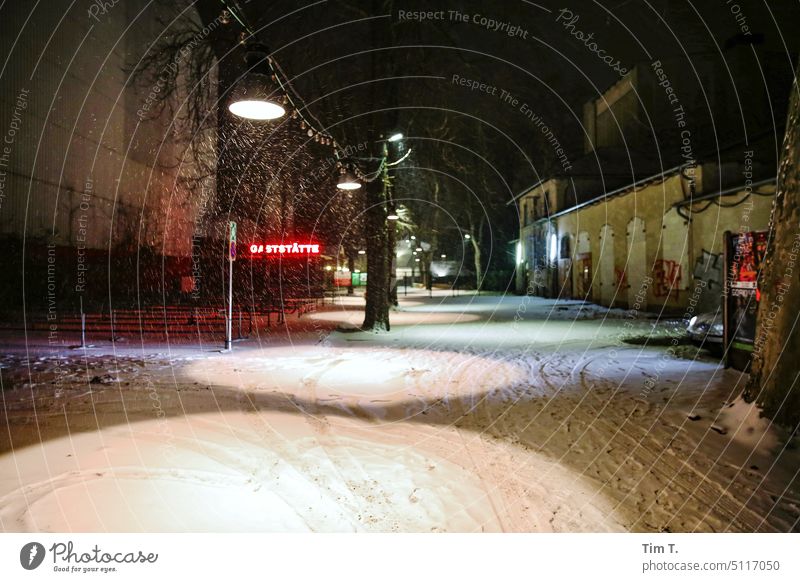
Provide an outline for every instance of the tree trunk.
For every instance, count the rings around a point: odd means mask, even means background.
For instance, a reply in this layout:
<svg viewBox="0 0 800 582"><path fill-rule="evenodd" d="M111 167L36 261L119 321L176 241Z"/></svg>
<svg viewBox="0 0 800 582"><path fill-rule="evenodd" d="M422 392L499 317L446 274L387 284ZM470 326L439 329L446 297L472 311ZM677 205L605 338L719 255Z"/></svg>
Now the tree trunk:
<svg viewBox="0 0 800 582"><path fill-rule="evenodd" d="M365 317L362 329L370 331L389 331L389 269L387 219L385 204L388 185L388 170L384 167L380 178L365 184L365 227L367 259L367 276ZM385 56L376 50L370 52L371 78L376 79L393 70L392 50ZM389 22L376 20L371 23L372 46L376 49L384 44L388 37L388 44L392 45L392 28ZM394 92L384 93L379 92L377 83L371 83L370 88L370 101L373 109L393 105L392 101L396 96ZM382 136L382 131L372 129L368 138L373 150ZM381 0L372 0L372 14L378 14L382 3L391 8L392 3ZM386 160L387 153L386 142L382 140L382 157Z"/></svg>
<svg viewBox="0 0 800 582"><path fill-rule="evenodd" d="M800 97L796 77L789 108L787 124L777 182L777 191L770 224L771 240L766 253L765 265L762 270L759 286L761 293L757 314L757 325L750 379L745 392L745 400L755 400L763 409L766 415L778 422L796 428L800 422L800 386L797 381L800 370L797 361L800 351L800 312L796 309L800 302L800 264L796 264L800 250L800 210L797 205L800 194L800 172L798 166L800 151Z"/></svg>
<svg viewBox="0 0 800 582"><path fill-rule="evenodd" d="M355 256L350 249L347 253L348 268L351 278L351 283L347 287L347 295L353 295L354 291L352 283L352 275L355 269Z"/></svg>
<svg viewBox="0 0 800 582"><path fill-rule="evenodd" d="M481 251L480 246L476 240L474 235L471 235L470 243L472 243L474 258L474 264L476 276L476 290L480 292L483 282L483 275L481 263L482 263Z"/></svg>
<svg viewBox="0 0 800 582"><path fill-rule="evenodd" d="M389 319L389 299L388 286L389 276L388 235L386 225L385 196L383 180L379 179L366 184L366 210L365 215L368 276L367 281L365 317L362 329L373 331L386 331L390 330Z"/></svg>
<svg viewBox="0 0 800 582"><path fill-rule="evenodd" d="M398 306L396 271L396 224L389 221L387 233L387 248L389 268L387 273L388 281L388 296L389 304L393 306Z"/></svg>

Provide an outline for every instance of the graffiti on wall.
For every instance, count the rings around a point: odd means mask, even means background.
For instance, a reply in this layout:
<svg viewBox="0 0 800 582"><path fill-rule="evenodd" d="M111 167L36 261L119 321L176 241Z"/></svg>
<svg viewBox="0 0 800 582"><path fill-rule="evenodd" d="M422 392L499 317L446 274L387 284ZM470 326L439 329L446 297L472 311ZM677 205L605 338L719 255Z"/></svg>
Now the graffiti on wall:
<svg viewBox="0 0 800 582"><path fill-rule="evenodd" d="M723 262L722 253L711 253L703 249L701 254L696 260L693 272L694 281L696 286L701 280L704 284L698 303L698 309L704 311L713 311L720 307L723 288Z"/></svg>
<svg viewBox="0 0 800 582"><path fill-rule="evenodd" d="M705 281L709 290L716 289L717 292L721 292L723 275L722 272L722 253L713 254L703 249L701 255L696 260L693 274L695 279Z"/></svg>
<svg viewBox="0 0 800 582"><path fill-rule="evenodd" d="M665 297L669 296L671 292L674 293L679 291L682 278L682 271L680 262L669 260L657 260L653 270L653 294L657 297Z"/></svg>

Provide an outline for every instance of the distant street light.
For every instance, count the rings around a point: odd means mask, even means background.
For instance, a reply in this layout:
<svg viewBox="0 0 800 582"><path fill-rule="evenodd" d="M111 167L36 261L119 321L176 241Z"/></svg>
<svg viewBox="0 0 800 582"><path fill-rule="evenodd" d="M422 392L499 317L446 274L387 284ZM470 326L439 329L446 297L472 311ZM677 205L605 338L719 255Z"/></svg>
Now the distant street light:
<svg viewBox="0 0 800 582"><path fill-rule="evenodd" d="M359 255L363 255L367 253L366 252L365 250L359 250L358 253Z"/></svg>
<svg viewBox="0 0 800 582"><path fill-rule="evenodd" d="M471 239L471 235L469 234L465 234L464 236L465 240L469 240Z"/></svg>
<svg viewBox="0 0 800 582"><path fill-rule="evenodd" d="M285 113L285 109L273 95L274 91L270 74L266 65L267 61L267 49L261 45L253 45L248 47L245 59L248 71L233 87L228 108L235 116L253 120L270 120L282 117Z"/></svg>
<svg viewBox="0 0 800 582"><path fill-rule="evenodd" d="M403 135L402 133L396 133L391 136L388 139L389 142L396 142L402 140L404 136Z"/></svg>
<svg viewBox="0 0 800 582"><path fill-rule="evenodd" d="M441 254L441 258L444 259L448 256L445 254Z"/></svg>

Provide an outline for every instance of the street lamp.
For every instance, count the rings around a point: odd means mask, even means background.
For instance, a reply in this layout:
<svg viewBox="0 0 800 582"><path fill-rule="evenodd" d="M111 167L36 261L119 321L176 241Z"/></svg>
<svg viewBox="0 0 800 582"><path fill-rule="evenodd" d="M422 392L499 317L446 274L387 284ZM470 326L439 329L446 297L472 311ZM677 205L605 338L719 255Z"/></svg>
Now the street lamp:
<svg viewBox="0 0 800 582"><path fill-rule="evenodd" d="M404 136L403 135L402 133L396 133L392 135L388 138L389 143L390 142L396 142L402 140Z"/></svg>
<svg viewBox="0 0 800 582"><path fill-rule="evenodd" d="M267 54L267 49L261 45L252 45L247 48L245 62L248 70L232 89L228 108L235 116L253 120L270 120L279 118L285 114L285 110L273 95L274 91L270 74L266 66Z"/></svg>
<svg viewBox="0 0 800 582"><path fill-rule="evenodd" d="M337 184L337 188L343 190L355 190L361 188L361 185L353 174L349 169L343 169L340 174Z"/></svg>

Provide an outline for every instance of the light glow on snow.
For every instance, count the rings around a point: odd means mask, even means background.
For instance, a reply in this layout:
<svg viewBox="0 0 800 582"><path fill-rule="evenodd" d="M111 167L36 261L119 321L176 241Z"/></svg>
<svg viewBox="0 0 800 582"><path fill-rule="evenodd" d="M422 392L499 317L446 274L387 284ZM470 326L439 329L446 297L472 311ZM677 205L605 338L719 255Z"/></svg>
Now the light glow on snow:
<svg viewBox="0 0 800 582"><path fill-rule="evenodd" d="M569 489L559 489L558 499L548 496L547 488L522 486L554 465L541 458L523 460L520 452L484 440L472 444L472 454L493 458L494 482L508 481L505 488L487 488L469 461L464 438L451 429L443 430L421 426L386 428L378 433L364 422L345 420L332 431L321 431L298 416L286 413L229 411L134 423L60 438L0 456L0 515L5 530L75 532L228 532L251 531L284 532L432 531L497 532L506 530L551 531L560 527L618 531L621 526L601 510L585 511L582 516L563 510L558 524L552 524L556 502L577 505L590 494L570 473L556 466L553 476Z"/></svg>

